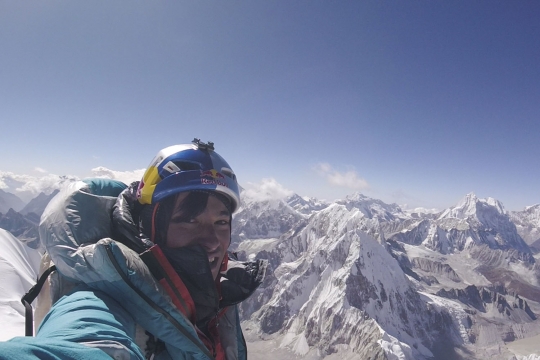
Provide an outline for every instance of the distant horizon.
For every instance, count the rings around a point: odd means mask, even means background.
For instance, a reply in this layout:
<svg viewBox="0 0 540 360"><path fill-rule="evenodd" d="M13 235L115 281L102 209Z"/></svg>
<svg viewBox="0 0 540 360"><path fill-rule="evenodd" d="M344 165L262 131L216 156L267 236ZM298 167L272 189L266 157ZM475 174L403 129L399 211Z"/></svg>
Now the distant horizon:
<svg viewBox="0 0 540 360"><path fill-rule="evenodd" d="M127 185L134 181L141 180L144 169L129 171L117 171L101 167L92 169L93 175L80 177L75 175L65 175L43 174L43 177L26 175L0 171L0 190L15 195L22 201L27 204L42 193L49 195L55 190L60 189L59 182L55 182L55 177L62 178L67 181L83 180L87 178L104 178L118 180L123 182ZM341 197L330 199L308 194L303 194L286 188L274 178L267 178L255 183L239 183L245 195L251 198L257 197L261 200L274 199L283 199L295 194L304 198L312 198L331 203L351 197L356 194L360 194L370 198L382 201L387 204L395 204L408 211L419 209L425 210L427 212L441 212L448 208L456 206L458 203L472 193L480 199L494 198L503 204L506 211L522 211L532 206L539 204L540 202L533 203L525 205L520 208L510 208L505 204L504 200L491 196L481 196L473 190L464 194L458 199L454 203L439 207L428 207L420 205L411 205L404 203L400 203L389 201L369 195L368 192L356 190L348 193ZM11 182L12 186L6 185Z"/></svg>

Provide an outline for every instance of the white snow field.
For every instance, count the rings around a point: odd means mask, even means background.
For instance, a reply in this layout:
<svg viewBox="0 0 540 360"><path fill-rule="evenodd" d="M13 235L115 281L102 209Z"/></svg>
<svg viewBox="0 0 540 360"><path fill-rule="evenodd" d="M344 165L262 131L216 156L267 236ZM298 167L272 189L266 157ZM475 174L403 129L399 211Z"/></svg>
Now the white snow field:
<svg viewBox="0 0 540 360"><path fill-rule="evenodd" d="M41 255L38 251L28 247L6 230L0 229L0 320L0 341L4 341L12 338L16 336L24 336L25 328L24 306L21 302L22 296L35 284L38 274Z"/></svg>

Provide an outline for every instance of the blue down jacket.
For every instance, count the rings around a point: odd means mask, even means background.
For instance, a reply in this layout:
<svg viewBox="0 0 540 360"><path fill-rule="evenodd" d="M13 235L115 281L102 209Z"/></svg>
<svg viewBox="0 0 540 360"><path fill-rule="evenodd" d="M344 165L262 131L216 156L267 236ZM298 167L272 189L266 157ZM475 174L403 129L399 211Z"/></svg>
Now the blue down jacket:
<svg viewBox="0 0 540 360"><path fill-rule="evenodd" d="M213 359L214 355L201 341L193 324L173 304L167 293L152 275L149 269L136 252L111 238L113 226L111 219L112 208L125 185L116 181L91 180L73 184L61 191L50 203L42 216L40 227L40 238L62 278L72 284L70 292L57 301L43 320L35 338L19 337L0 344L0 359L99 359L103 358L126 359L145 359L145 350L137 339L148 332L164 344L165 350L151 356L155 359ZM248 358L236 307L232 305L224 310L217 327L221 343L227 360ZM250 281L258 286L264 276L267 263L260 261L256 264L250 264ZM229 261L229 265L238 267L245 263Z"/></svg>

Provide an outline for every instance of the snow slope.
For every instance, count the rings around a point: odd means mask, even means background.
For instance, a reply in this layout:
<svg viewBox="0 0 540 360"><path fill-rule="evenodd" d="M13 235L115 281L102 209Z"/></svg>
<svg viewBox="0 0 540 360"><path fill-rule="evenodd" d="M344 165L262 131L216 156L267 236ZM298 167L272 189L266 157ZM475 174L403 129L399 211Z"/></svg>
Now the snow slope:
<svg viewBox="0 0 540 360"><path fill-rule="evenodd" d="M0 318L2 319L0 329L0 341L7 340L15 336L20 336L24 335L24 307L21 302L22 297L35 283L38 275L39 265L41 254L37 251L26 246L10 233L2 229L0 229L0 272Z"/></svg>

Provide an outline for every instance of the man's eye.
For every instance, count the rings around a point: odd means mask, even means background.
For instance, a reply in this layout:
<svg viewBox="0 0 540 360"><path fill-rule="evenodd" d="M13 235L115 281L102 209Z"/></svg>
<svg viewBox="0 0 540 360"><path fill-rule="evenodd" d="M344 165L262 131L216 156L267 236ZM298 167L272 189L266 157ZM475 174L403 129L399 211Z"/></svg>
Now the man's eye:
<svg viewBox="0 0 540 360"><path fill-rule="evenodd" d="M194 218L176 217L171 219L171 222L179 224L182 223L195 223L196 221L196 219Z"/></svg>
<svg viewBox="0 0 540 360"><path fill-rule="evenodd" d="M219 220L215 223L218 225L228 225L229 223L229 221L225 220Z"/></svg>

